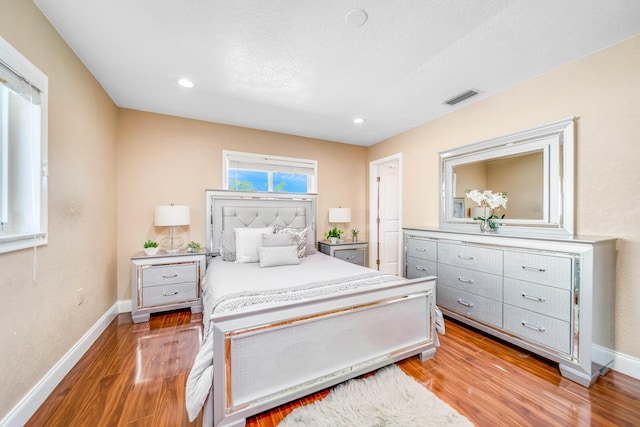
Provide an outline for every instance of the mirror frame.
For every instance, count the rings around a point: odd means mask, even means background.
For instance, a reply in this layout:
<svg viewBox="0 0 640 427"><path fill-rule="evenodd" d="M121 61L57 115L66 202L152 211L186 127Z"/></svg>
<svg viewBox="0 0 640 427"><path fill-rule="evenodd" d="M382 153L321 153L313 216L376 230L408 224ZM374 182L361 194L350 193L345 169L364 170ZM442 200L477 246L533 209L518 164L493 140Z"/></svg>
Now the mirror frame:
<svg viewBox="0 0 640 427"><path fill-rule="evenodd" d="M543 219L504 219L497 221L498 227L494 233L500 235L555 236L571 237L574 233L574 129L575 117L567 119L484 141L468 145L440 153L440 186L441 190L440 211L440 229L464 232L480 232L478 222L470 218L458 218L454 216L454 168L465 164L542 150L544 159L543 182Z"/></svg>

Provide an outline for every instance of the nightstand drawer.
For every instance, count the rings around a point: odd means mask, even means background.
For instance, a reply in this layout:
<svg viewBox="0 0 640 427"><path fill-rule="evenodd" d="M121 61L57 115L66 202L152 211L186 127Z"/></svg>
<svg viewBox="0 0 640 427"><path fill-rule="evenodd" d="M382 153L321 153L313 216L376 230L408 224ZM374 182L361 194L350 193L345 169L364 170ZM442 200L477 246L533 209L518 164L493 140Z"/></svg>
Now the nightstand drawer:
<svg viewBox="0 0 640 427"><path fill-rule="evenodd" d="M198 298L196 281L189 283L183 283L155 286L143 289L142 296L142 303L144 307L149 307L165 305L194 300Z"/></svg>
<svg viewBox="0 0 640 427"><path fill-rule="evenodd" d="M364 250L358 249L349 249L345 250L334 250L334 257L351 263L360 265L364 265L365 259L365 254Z"/></svg>
<svg viewBox="0 0 640 427"><path fill-rule="evenodd" d="M148 267L142 269L142 288L187 282L197 282L198 263L190 263L188 264L164 266L166 265L159 265Z"/></svg>

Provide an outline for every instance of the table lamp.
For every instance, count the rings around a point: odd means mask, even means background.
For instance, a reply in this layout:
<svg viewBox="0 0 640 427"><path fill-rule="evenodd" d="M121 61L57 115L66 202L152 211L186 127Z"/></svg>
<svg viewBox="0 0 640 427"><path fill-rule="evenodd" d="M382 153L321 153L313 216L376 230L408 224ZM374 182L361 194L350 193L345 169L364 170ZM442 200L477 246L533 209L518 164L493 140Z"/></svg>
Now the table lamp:
<svg viewBox="0 0 640 427"><path fill-rule="evenodd" d="M170 226L169 246L164 250L168 253L173 253L178 252L183 242L181 238L174 236L175 230L175 226L188 225L190 224L190 211L188 206L177 206L173 205L157 206L155 210L155 226Z"/></svg>

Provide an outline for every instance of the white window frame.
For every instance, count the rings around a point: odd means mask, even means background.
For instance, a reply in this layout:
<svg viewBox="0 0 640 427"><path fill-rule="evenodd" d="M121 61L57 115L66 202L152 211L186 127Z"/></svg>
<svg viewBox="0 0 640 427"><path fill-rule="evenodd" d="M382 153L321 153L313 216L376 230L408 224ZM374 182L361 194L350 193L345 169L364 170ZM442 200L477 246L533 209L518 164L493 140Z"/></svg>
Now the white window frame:
<svg viewBox="0 0 640 427"><path fill-rule="evenodd" d="M285 172L286 168L299 169L313 169L313 174L308 175L307 189L307 193L317 193L317 188L318 162L314 160L296 158L253 153L252 153L223 150L222 169L222 175L223 189L228 189L229 184L228 179L228 172L231 162L244 162L256 164L265 164L264 170L269 172L269 187L268 192L273 192L273 182L271 173L275 168L280 167L284 168L278 172Z"/></svg>
<svg viewBox="0 0 640 427"><path fill-rule="evenodd" d="M0 60L9 67L17 74L39 89L40 93L40 143L32 145L31 162L31 178L34 185L29 189L32 194L32 208L30 213L34 228L28 232L22 232L8 233L0 230L0 253L9 252L48 244L48 77L19 52L8 43L4 38L0 37ZM6 175L1 177L6 188L11 188L12 183ZM2 157L6 159L6 148L0 141L0 146L4 153Z"/></svg>

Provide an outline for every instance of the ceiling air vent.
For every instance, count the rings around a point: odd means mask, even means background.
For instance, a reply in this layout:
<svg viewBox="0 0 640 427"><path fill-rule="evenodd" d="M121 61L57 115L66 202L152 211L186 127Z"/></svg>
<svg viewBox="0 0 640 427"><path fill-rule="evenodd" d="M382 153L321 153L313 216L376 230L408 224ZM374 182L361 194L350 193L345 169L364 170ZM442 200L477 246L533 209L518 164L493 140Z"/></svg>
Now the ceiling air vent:
<svg viewBox="0 0 640 427"><path fill-rule="evenodd" d="M454 105L460 102L476 95L480 93L479 92L475 90L471 89L457 95L443 102L445 103L443 104Z"/></svg>

